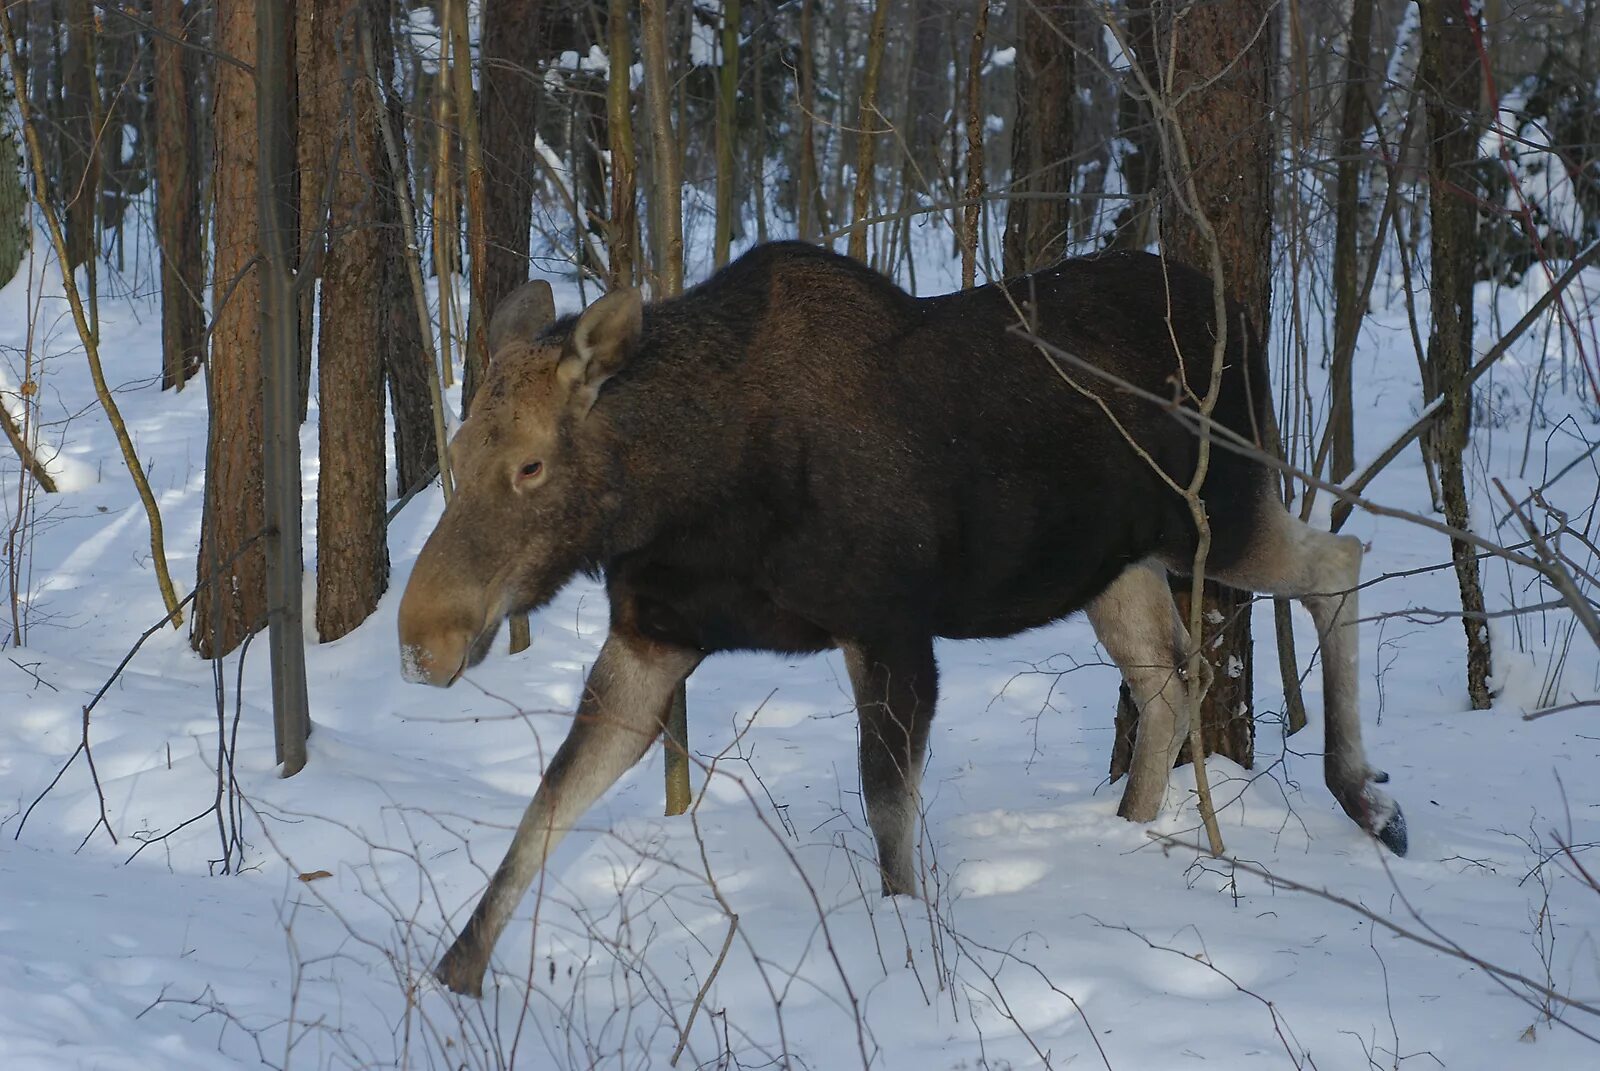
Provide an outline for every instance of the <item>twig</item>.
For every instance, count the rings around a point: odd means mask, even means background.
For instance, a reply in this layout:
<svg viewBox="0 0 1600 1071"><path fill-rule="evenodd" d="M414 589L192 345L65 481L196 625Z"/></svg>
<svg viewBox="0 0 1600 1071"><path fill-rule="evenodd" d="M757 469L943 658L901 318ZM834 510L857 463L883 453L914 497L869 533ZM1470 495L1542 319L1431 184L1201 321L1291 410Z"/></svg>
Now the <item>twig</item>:
<svg viewBox="0 0 1600 1071"><path fill-rule="evenodd" d="M1464 397L1468 395L1472 386L1498 362L1524 333L1537 322L1566 289L1591 263L1600 258L1600 241L1596 241L1573 259L1567 270L1491 348L1466 372L1461 387ZM1375 479L1377 475L1438 419L1447 406L1442 394L1371 463L1365 467L1357 477L1345 486L1351 494L1358 495ZM1333 527L1336 532L1343 524Z"/></svg>
<svg viewBox="0 0 1600 1071"><path fill-rule="evenodd" d="M181 607L168 570L160 511L118 407L105 380L99 356L97 329L91 328L68 258L65 241L55 209L45 192L49 187L42 149L28 94L24 91L17 94L17 102L36 185L35 200L46 224L61 272L63 286L89 366L96 395L110 423L149 523L152 561L160 591L174 627L182 625ZM6 6L0 3L0 35L13 75L20 82L23 68L18 59L16 39Z"/></svg>
<svg viewBox="0 0 1600 1071"><path fill-rule="evenodd" d="M1462 960L1484 971L1503 983L1514 982L1552 1001L1600 1019L1600 1007L1577 1000L1515 971L1500 966L1476 956L1457 945L1409 930L1357 902L1320 888L1308 885L1274 874L1260 866L1229 856L1225 860L1237 868L1262 879L1275 888L1309 894L1345 908L1365 918L1399 937L1440 953ZM1154 831L1148 831L1146 836L1168 847L1194 851L1199 849L1174 837ZM1564 1023L1579 1033L1588 1036L1583 1030Z"/></svg>
<svg viewBox="0 0 1600 1071"><path fill-rule="evenodd" d="M39 794L24 812L12 839L18 840L31 813L59 782L81 753L88 758L96 789L100 796L101 818L90 831L90 835L103 822L114 844L117 839L107 820L105 801L89 749L88 729L91 712L149 638L165 626L211 582L212 577L208 577L199 583L162 618L147 628L136 641L82 711L82 736L78 745L47 786ZM263 528L253 534L225 561L220 564L211 576L216 575L231 565L266 534Z"/></svg>
<svg viewBox="0 0 1600 1071"><path fill-rule="evenodd" d="M688 1041L690 1031L708 990L722 968L738 926L739 918L738 914L732 914L730 918L727 932L719 954L710 972L698 991L693 1001L678 1043L669 1061L669 1066L677 1066L679 1058Z"/></svg>

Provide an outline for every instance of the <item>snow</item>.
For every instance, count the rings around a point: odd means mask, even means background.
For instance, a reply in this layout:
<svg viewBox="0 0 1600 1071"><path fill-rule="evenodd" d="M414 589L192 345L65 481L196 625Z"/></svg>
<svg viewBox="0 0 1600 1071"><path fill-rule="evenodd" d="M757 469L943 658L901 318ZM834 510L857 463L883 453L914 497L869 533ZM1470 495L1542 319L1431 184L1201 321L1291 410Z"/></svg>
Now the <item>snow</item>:
<svg viewBox="0 0 1600 1071"><path fill-rule="evenodd" d="M442 504L431 490L410 502L390 529L392 585L372 619L346 638L307 650L314 729L306 770L284 781L274 767L265 643L224 661L218 680L174 629L157 629L94 707L88 728L106 815L78 747L86 707L143 630L161 618L144 518L98 410L54 278L39 264L0 295L0 389L13 404L31 300L50 463L68 490L39 500L26 563L28 644L0 651L0 1067L665 1067L688 1026L680 1067L1036 1068L1595 1067L1596 1048L1474 965L1399 936L1350 909L1201 855L1191 772L1176 771L1164 816L1147 830L1115 817L1120 787L1105 785L1116 682L1081 618L1002 642L941 644L942 695L925 782L926 825L919 852L930 901L881 900L856 780L854 720L842 661L754 655L711 659L690 680L690 726L698 803L692 817L663 819L658 748L567 837L501 943L483 1002L443 993L426 973L475 903L568 720L607 623L603 593L581 580L535 617L530 652L494 655L448 693L404 683L394 631L399 593ZM1230 855L1593 1004L1600 995L1599 898L1573 871L1600 836L1600 737L1589 709L1522 722L1522 709L1595 695L1598 658L1562 611L1491 621L1502 699L1493 711L1466 709L1460 622L1400 612L1455 603L1448 568L1387 579L1363 592L1363 707L1368 749L1410 819L1411 856L1389 858L1341 814L1321 783L1320 677L1307 676L1310 729L1284 741L1269 604L1257 606L1258 769L1209 764ZM159 311L148 297L102 300L106 366L163 510L170 563L181 585L194 576L205 450L204 391L158 392ZM1494 376L1522 406L1475 442L1474 479L1500 475L1517 495L1583 455L1595 420L1545 372L1549 418L1528 412L1543 332L1533 332ZM1360 457L1369 459L1416 417L1418 392L1400 296L1380 294L1357 357ZM1448 562L1442 538L1400 520L1356 514L1346 529L1368 542L1367 578ZM1427 510L1427 488L1413 448L1368 488L1374 501ZM1551 500L1582 516L1600 479L1585 463L1554 484ZM1549 598L1500 565L1486 569L1492 607ZM314 568L315 406L305 430L307 562ZM16 459L0 451L5 523L16 512ZM1316 646L1308 618L1294 613L1302 668ZM1492 526L1505 510L1479 489L1479 525ZM219 757L236 786L217 815ZM1505 293L1507 324L1537 293ZM1518 476L1527 421L1537 423L1525 476ZM951 267L918 265L924 290ZM576 307L575 286L557 281L563 311Z"/></svg>

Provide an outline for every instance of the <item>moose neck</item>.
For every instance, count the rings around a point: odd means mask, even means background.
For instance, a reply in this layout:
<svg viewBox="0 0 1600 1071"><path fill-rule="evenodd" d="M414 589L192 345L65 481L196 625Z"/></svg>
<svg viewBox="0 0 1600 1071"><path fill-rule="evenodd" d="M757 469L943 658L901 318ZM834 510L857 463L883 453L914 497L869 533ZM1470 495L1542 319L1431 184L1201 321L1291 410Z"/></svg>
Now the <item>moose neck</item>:
<svg viewBox="0 0 1600 1071"><path fill-rule="evenodd" d="M607 384L589 419L604 420L597 467L602 470L607 519L602 560L614 558L702 521L713 502L712 489L729 487L744 446L747 420L730 402L739 392L738 373L748 356L754 332L718 294L699 287L684 296L648 306L638 348L626 371Z"/></svg>

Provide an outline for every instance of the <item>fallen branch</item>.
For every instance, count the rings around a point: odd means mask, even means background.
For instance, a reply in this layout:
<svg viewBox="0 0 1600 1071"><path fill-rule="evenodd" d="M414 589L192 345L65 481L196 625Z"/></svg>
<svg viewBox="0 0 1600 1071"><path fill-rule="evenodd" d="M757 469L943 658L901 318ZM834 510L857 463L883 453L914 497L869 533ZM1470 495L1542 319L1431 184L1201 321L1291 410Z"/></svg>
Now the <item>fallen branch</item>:
<svg viewBox="0 0 1600 1071"><path fill-rule="evenodd" d="M21 430L16 425L10 414L4 407L0 405L0 426L3 426L6 436L17 453L22 462L40 488L48 493L57 493L58 488L53 478L27 444Z"/></svg>

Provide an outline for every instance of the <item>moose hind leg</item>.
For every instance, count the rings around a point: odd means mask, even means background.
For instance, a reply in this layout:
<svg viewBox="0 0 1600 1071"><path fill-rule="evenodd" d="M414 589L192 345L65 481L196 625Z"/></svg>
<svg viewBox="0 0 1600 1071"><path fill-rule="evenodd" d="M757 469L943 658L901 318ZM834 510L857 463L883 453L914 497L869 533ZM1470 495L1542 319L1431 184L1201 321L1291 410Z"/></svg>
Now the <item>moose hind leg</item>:
<svg viewBox="0 0 1600 1071"><path fill-rule="evenodd" d="M1269 505L1243 559L1228 568L1212 574L1221 582L1245 590L1298 598L1310 613L1317 630L1322 653L1325 718L1325 780L1333 795L1350 818L1400 856L1407 850L1406 822L1398 804L1374 785L1387 781L1387 775L1369 765L1362 745L1358 677L1358 636L1360 567L1363 549L1359 539L1316 530L1275 505Z"/></svg>
<svg viewBox="0 0 1600 1071"><path fill-rule="evenodd" d="M555 753L503 859L468 922L434 972L451 991L479 997L493 947L531 883L560 839L596 800L638 761L661 732L662 720L673 692L700 661L700 653L613 632L604 644L586 682L585 692L568 735Z"/></svg>
<svg viewBox="0 0 1600 1071"><path fill-rule="evenodd" d="M1173 601L1164 570L1151 561L1129 567L1087 607L1087 615L1103 648L1120 669L1140 713L1129 775L1118 813L1131 821L1148 822L1157 818L1167 790L1169 774L1187 735L1190 709L1186 688L1179 670L1186 656L1188 638Z"/></svg>
<svg viewBox="0 0 1600 1071"><path fill-rule="evenodd" d="M930 638L885 643L842 645L855 695L860 727L860 772L868 820L876 841L883 895L918 894L915 850L921 773L937 697L937 671Z"/></svg>

